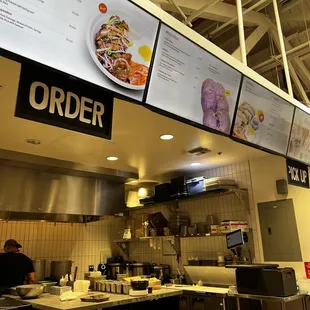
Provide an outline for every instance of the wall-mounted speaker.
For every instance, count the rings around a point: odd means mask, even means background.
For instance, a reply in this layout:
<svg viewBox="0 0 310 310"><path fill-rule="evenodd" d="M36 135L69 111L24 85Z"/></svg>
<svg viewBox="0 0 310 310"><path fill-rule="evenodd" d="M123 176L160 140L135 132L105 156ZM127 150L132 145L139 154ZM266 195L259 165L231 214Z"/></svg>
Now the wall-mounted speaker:
<svg viewBox="0 0 310 310"><path fill-rule="evenodd" d="M276 180L277 193L280 194L288 194L288 189L287 180L283 179L279 179L281 180Z"/></svg>

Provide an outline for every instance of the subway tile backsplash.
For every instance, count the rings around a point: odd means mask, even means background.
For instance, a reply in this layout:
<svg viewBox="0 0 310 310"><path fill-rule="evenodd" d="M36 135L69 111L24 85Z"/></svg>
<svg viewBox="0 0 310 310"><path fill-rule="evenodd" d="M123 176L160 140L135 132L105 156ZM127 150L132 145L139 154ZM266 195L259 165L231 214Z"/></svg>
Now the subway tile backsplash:
<svg viewBox="0 0 310 310"><path fill-rule="evenodd" d="M15 239L23 245L22 252L32 259L45 259L49 262L53 260L73 260L73 268L78 265L78 279L83 279L84 273L88 271L88 266L93 265L97 266L100 262L101 257L108 256L118 253L118 249L113 242L124 228L124 220L119 218L90 223L86 225L82 224L61 223L33 222L24 222L0 221L0 241L2 246L6 240L11 238Z"/></svg>
<svg viewBox="0 0 310 310"><path fill-rule="evenodd" d="M121 238L124 228L131 222L120 218L103 220L85 225L81 224L34 222L24 222L0 221L0 241L2 246L9 237L18 240L23 246L22 252L33 259L62 260L74 260L73 267L78 266L78 278L82 279L90 264L97 266L100 261L100 253L104 256L119 254L123 255L113 241ZM236 180L239 188L247 188L249 192L248 198L243 205L237 196L231 195L209 198L200 197L189 201L182 201L179 205L180 210L188 212L193 223L206 221L207 215L212 214L217 216L220 221L233 219L248 220L252 229L256 256L259 252L258 247L256 223L253 202L250 169L248 161L240 163L209 170L204 173L197 173L209 177L228 177ZM217 253L226 250L225 237L210 237L208 238L187 238L181 239L181 257L163 255L162 248L154 250L147 241L130 243L129 247L130 255L127 259L143 262L150 262L160 264L170 264L173 273L183 265L187 263L189 257L198 257L202 259L217 259ZM134 211L130 213L133 217L137 216L138 212L147 213L162 212L167 219L169 218L169 209L163 204L156 207L142 211Z"/></svg>

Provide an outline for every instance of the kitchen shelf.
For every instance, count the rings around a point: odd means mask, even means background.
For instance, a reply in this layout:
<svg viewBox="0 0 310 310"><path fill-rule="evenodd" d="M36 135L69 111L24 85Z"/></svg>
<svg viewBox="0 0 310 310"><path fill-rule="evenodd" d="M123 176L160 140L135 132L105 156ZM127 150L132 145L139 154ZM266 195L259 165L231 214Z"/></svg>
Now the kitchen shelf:
<svg viewBox="0 0 310 310"><path fill-rule="evenodd" d="M138 242L144 242L148 241L152 239L161 239L162 241L166 241L170 243L170 244L174 250L176 255L180 256L180 238L176 236L157 236L151 237L142 237L138 238L126 239L115 240L114 243L116 243L118 247L122 250L124 254L129 255L129 243Z"/></svg>
<svg viewBox="0 0 310 310"><path fill-rule="evenodd" d="M181 256L180 249L180 239L191 238L203 238L218 237L222 237L226 236L226 233L217 233L213 234L202 234L190 236L173 236L175 235L168 236L142 237L138 238L126 239L115 240L114 243L116 243L121 250L127 255L129 255L129 249L128 245L129 243L138 242L143 242L148 241L151 239L161 239L164 241L168 241L174 249L177 255ZM252 232L252 229L250 228L248 233Z"/></svg>
<svg viewBox="0 0 310 310"><path fill-rule="evenodd" d="M155 207L161 205L165 205L169 208L173 206L173 205L178 206L179 202L188 200L188 201L203 197L206 198L210 198L223 196L230 195L236 195L242 204L247 206L249 208L249 203L245 201L247 200L248 191L247 189L227 188L223 188L215 190L204 192L199 194L190 196L182 197L161 202L154 203L143 205L145 206L132 207L130 208L126 207L126 211L134 211L143 210ZM249 213L251 211L248 209Z"/></svg>

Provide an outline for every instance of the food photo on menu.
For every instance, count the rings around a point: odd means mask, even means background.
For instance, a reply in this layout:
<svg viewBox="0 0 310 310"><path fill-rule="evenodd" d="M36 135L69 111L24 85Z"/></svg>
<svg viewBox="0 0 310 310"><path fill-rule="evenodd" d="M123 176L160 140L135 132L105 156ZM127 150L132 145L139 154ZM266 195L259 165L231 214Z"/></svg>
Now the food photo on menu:
<svg viewBox="0 0 310 310"><path fill-rule="evenodd" d="M4 49L84 80L119 94L141 102L143 100L146 84L159 26L159 20L135 4L127 0L96 0L62 1L58 0L38 1L18 0L20 1L4 1L5 9L0 17L0 47Z"/></svg>
<svg viewBox="0 0 310 310"><path fill-rule="evenodd" d="M125 88L135 91L145 89L151 60L153 51L153 41L146 35L151 32L147 30L150 26L146 18L142 28L142 24L141 17L138 22L133 13L127 10L123 9L121 3L125 0L115 0L104 3L100 3L98 10L99 15L94 18L90 25L89 37L87 39L87 45L91 56L98 68L108 78L117 84Z"/></svg>
<svg viewBox="0 0 310 310"><path fill-rule="evenodd" d="M278 153L286 155L294 110L293 106L282 98L268 90L259 84L245 77L243 81L233 129L233 136L237 138Z"/></svg>
<svg viewBox="0 0 310 310"><path fill-rule="evenodd" d="M288 156L308 164L310 163L310 115L307 113L297 108L296 108L292 130L287 154Z"/></svg>
<svg viewBox="0 0 310 310"><path fill-rule="evenodd" d="M220 83L218 83L213 80L209 78L203 82L201 90L201 102L203 114L203 125L225 133L229 134L231 126L231 121L229 113L229 105L228 101L226 97L229 92L225 90L224 86Z"/></svg>

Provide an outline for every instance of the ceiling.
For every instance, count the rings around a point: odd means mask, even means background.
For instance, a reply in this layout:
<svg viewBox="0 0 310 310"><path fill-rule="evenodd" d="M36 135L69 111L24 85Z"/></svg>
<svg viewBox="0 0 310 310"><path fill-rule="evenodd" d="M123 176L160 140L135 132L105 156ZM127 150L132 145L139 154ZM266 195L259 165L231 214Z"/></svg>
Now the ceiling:
<svg viewBox="0 0 310 310"><path fill-rule="evenodd" d="M241 60L239 41L237 13L236 0L151 0L156 4L176 18L183 22L200 34L236 58ZM281 57L276 57L281 53L272 0L242 0L245 38L248 65L283 90L287 89L283 72L283 66ZM310 107L310 76L309 72L310 64L310 0L279 0L278 4L284 41L289 62L290 76L293 85L294 97ZM180 10L185 15L186 19L181 15Z"/></svg>
<svg viewBox="0 0 310 310"><path fill-rule="evenodd" d="M20 65L0 56L0 148L24 153L31 154L95 166L118 169L125 171L138 172L140 180L164 180L173 175L178 175L184 172L191 173L232 163L265 156L266 153L235 142L226 137L218 136L157 114L139 105L116 99L113 118L113 128L111 141L67 130L14 117L15 104L20 71ZM212 151L207 154L199 157L188 154L188 150L199 146L204 146ZM163 141L158 137L165 133L172 133L175 138L169 141ZM34 145L25 143L25 139L40 139L41 145ZM113 162L106 161L106 156L117 156L120 160ZM191 167L192 162L202 163L199 167Z"/></svg>

